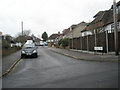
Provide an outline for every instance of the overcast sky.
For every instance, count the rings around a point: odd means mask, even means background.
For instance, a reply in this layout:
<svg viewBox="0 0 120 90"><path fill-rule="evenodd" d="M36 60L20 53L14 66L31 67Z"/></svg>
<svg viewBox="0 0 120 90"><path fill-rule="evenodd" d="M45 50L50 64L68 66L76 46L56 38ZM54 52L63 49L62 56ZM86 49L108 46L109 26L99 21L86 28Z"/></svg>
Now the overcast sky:
<svg viewBox="0 0 120 90"><path fill-rule="evenodd" d="M24 30L28 30L30 29L33 34L37 36L40 35L40 37L45 30L47 32L49 36L54 33L58 33L58 31L62 32L64 28L65 29L68 28L73 24L77 24L83 21L87 22L91 22L89 21L93 20L93 16L98 12L103 10L107 10L110 9L112 4L113 4L113 0L0 0L0 31L2 31L4 35L5 34L9 34L13 36L14 36L18 33L21 32L21 21L23 21L24 25ZM117 3L120 0L116 0Z"/></svg>

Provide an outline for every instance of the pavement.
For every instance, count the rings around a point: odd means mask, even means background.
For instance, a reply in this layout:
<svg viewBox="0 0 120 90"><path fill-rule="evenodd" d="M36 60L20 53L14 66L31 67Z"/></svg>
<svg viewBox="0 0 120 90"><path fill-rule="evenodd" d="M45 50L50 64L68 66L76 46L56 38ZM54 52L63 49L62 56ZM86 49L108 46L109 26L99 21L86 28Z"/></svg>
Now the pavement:
<svg viewBox="0 0 120 90"><path fill-rule="evenodd" d="M53 52L61 54L75 59L82 60L93 61L97 61L102 62L100 61L111 62L118 62L119 59L120 61L120 54L119 56L104 54L105 55L100 54L96 54L84 52L82 52L78 50L68 50L64 49L54 48L49 47L49 50L53 51ZM18 51L10 55L3 58L2 59L2 76L3 76L9 73L20 60L20 51Z"/></svg>
<svg viewBox="0 0 120 90"><path fill-rule="evenodd" d="M118 62L120 59L120 55L118 56L117 56L113 54L104 54L100 53L102 54L98 53L90 52L77 50L71 49L70 50L64 49L54 48L50 48L51 51L64 55L70 57L80 60L94 61L98 61L101 62L99 61L110 62Z"/></svg>
<svg viewBox="0 0 120 90"><path fill-rule="evenodd" d="M20 59L21 55L20 57L20 51L16 51L18 52L13 53L8 56L3 57L2 60L2 74L3 76L10 72L13 67L14 69L14 67Z"/></svg>

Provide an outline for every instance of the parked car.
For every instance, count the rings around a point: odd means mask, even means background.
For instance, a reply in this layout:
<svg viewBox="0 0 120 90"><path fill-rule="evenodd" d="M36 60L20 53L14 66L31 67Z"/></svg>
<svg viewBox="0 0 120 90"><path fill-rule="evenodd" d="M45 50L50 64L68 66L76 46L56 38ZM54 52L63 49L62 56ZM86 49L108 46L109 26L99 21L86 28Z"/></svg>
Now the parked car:
<svg viewBox="0 0 120 90"><path fill-rule="evenodd" d="M35 42L35 46L40 46L40 43L39 42Z"/></svg>
<svg viewBox="0 0 120 90"><path fill-rule="evenodd" d="M37 48L34 43L30 44L24 44L22 48L21 54L21 58L24 58L26 56L32 56L37 58L38 56Z"/></svg>
<svg viewBox="0 0 120 90"><path fill-rule="evenodd" d="M44 43L42 42L40 42L40 46L44 46Z"/></svg>
<svg viewBox="0 0 120 90"><path fill-rule="evenodd" d="M33 40L28 40L27 39L26 44L32 44L33 42Z"/></svg>
<svg viewBox="0 0 120 90"><path fill-rule="evenodd" d="M46 42L44 42L44 46L48 46L48 43Z"/></svg>

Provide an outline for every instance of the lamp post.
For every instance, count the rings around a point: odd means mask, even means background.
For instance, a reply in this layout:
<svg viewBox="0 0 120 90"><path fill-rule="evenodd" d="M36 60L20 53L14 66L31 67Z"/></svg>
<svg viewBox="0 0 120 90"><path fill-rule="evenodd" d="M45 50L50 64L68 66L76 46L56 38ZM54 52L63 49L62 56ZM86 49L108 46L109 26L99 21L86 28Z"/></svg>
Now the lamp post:
<svg viewBox="0 0 120 90"><path fill-rule="evenodd" d="M21 41L23 45L23 22L21 22L21 26L22 34Z"/></svg>
<svg viewBox="0 0 120 90"><path fill-rule="evenodd" d="M118 44L118 33L117 22L117 18L116 5L116 0L113 0L113 13L114 25L114 34L115 46L115 55L119 55Z"/></svg>

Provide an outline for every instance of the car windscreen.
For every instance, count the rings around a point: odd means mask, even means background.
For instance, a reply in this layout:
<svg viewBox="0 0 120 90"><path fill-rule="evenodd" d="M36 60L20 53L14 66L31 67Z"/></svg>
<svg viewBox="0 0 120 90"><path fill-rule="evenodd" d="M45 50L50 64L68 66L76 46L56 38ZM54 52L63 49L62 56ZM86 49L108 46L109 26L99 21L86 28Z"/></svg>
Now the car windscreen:
<svg viewBox="0 0 120 90"><path fill-rule="evenodd" d="M22 47L25 48L34 48L35 46L35 44L26 44Z"/></svg>

